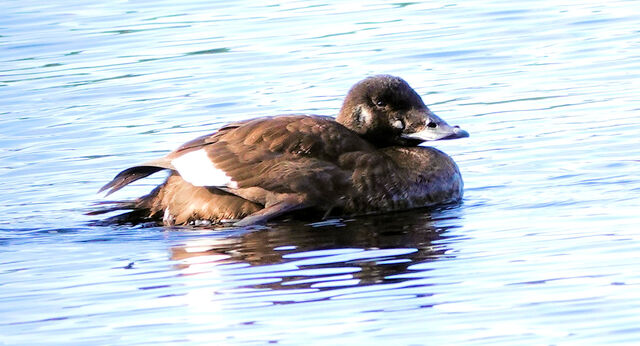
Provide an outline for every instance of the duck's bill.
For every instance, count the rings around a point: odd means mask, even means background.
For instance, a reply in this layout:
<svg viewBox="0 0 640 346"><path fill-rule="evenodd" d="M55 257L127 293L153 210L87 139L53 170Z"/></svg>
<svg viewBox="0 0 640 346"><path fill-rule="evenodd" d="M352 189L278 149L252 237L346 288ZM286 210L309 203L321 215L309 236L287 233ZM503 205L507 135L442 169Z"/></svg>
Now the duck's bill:
<svg viewBox="0 0 640 346"><path fill-rule="evenodd" d="M458 126L451 126L430 111L426 115L427 120L423 129L419 131L411 133L406 133L402 134L403 138L415 140L428 141L445 140L469 137L469 133Z"/></svg>
<svg viewBox="0 0 640 346"><path fill-rule="evenodd" d="M402 137L408 139L427 141L445 140L461 138L469 137L469 133L462 129L457 126L444 125L440 124L437 128L428 128L428 127L421 131L413 133L407 134L403 134Z"/></svg>

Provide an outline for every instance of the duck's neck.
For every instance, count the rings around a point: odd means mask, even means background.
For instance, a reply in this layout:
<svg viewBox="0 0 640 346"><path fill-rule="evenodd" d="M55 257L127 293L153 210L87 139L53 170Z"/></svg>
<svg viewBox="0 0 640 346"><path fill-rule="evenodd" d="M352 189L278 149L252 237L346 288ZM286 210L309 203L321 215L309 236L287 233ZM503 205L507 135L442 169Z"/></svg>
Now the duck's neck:
<svg viewBox="0 0 640 346"><path fill-rule="evenodd" d="M415 139L405 138L395 135L384 134L380 133L376 134L367 133L365 134L361 134L360 136L376 147L380 149L390 147L417 147L424 141Z"/></svg>

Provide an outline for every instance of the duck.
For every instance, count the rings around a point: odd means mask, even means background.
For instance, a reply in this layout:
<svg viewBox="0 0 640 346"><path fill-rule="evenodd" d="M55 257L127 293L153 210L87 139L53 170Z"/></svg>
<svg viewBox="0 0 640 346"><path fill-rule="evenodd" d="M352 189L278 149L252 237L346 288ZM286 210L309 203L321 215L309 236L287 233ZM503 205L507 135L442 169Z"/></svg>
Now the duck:
<svg viewBox="0 0 640 346"><path fill-rule="evenodd" d="M122 171L98 191L110 194L133 182L161 171L169 171L167 179L145 196L91 213L95 215L117 210L131 210L128 215L143 220L153 220L165 226L231 223L235 226L258 225L288 215L310 210L316 215L345 217L397 211L459 202L463 196L463 181L458 167L452 158L436 148L420 145L425 142L469 137L469 133L458 126L452 126L432 112L425 104L419 94L402 78L390 75L375 75L361 80L350 88L336 117L305 114L291 114L263 117L229 123L210 134L193 139L163 157L130 167Z"/></svg>

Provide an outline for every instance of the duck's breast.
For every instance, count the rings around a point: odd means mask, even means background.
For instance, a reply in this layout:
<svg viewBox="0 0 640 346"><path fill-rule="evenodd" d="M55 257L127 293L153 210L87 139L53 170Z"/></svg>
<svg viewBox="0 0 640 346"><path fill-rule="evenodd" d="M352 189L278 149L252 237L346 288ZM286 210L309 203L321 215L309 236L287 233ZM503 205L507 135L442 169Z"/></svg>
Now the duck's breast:
<svg viewBox="0 0 640 346"><path fill-rule="evenodd" d="M352 169L352 188L347 197L346 212L353 214L390 211L429 206L439 204L453 202L460 200L463 194L463 182L458 167L450 157L441 151L430 147L388 147L374 152L362 153L350 153L342 156L342 164Z"/></svg>

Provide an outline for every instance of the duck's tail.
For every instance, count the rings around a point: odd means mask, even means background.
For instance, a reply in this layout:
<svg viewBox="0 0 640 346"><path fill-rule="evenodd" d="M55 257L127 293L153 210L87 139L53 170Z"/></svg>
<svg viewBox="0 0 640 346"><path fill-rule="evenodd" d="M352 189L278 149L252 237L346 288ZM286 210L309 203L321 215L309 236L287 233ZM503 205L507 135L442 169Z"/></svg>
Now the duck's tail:
<svg viewBox="0 0 640 346"><path fill-rule="evenodd" d="M109 213L122 211L122 213L91 223L97 225L126 224L139 224L149 222L162 224L162 215L158 215L157 211L153 209L154 203L159 189L155 189L150 194L134 200L124 201L107 201L95 203L96 209L90 211L84 214L92 216L108 214Z"/></svg>
<svg viewBox="0 0 640 346"><path fill-rule="evenodd" d="M100 215L120 211L128 211L121 214L104 219L100 224L116 223L121 224L154 222L166 225L183 225L200 220L206 220L214 224L220 223L224 220L241 219L262 210L264 206L215 187L195 186L187 182L178 174L171 174L164 183L158 186L147 195L131 201L119 201L98 203L101 207L86 214L91 215ZM127 182L129 173L124 172L119 175L125 175L121 183L113 183L114 187L125 186ZM130 181L138 180L133 177ZM121 178L116 177L115 181Z"/></svg>
<svg viewBox="0 0 640 346"><path fill-rule="evenodd" d="M131 201L108 201L98 202L94 204L94 205L103 207L98 209L85 213L85 215L100 215L116 211L136 209L137 205L138 205L137 201L133 200Z"/></svg>
<svg viewBox="0 0 640 346"><path fill-rule="evenodd" d="M102 192L106 190L109 190L106 195L109 195L119 190L125 186L133 182L146 177L161 170L166 169L162 167L142 165L140 166L135 166L124 170L114 177L114 179L102 187L98 192Z"/></svg>
<svg viewBox="0 0 640 346"><path fill-rule="evenodd" d="M165 157L147 162L128 168L122 171L115 176L112 181L103 186L98 192L102 192L108 189L107 196L119 190L125 186L133 182L165 169L174 170L170 160Z"/></svg>

